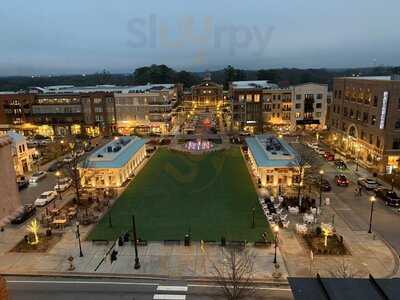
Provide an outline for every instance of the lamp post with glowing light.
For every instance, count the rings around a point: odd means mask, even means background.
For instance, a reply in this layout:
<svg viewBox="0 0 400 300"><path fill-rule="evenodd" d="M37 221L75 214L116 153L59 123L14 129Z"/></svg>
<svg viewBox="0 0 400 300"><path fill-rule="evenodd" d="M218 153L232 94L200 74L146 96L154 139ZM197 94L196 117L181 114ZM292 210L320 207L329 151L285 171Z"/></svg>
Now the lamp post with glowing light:
<svg viewBox="0 0 400 300"><path fill-rule="evenodd" d="M356 155L356 171L360 170L359 169L359 156L360 148L357 144L355 147Z"/></svg>
<svg viewBox="0 0 400 300"><path fill-rule="evenodd" d="M57 178L57 191L59 198L60 201L62 201L61 189L59 188L61 188L60 185L60 178L61 174L60 171L57 171L55 174L55 175ZM54 202L54 208L56 208L56 199Z"/></svg>
<svg viewBox="0 0 400 300"><path fill-rule="evenodd" d="M319 210L321 210L322 200L322 188L323 180L324 170L321 169L319 172L320 176L320 182L319 197Z"/></svg>
<svg viewBox="0 0 400 300"><path fill-rule="evenodd" d="M373 196L370 197L371 206L370 215L369 228L368 233L372 233L372 219L373 215L374 203L376 200L377 199Z"/></svg>
<svg viewBox="0 0 400 300"><path fill-rule="evenodd" d="M276 264L277 262L277 248L278 240L279 226L277 225L275 225L273 230L274 232L275 238L274 242L275 241L274 255L274 259L273 263Z"/></svg>

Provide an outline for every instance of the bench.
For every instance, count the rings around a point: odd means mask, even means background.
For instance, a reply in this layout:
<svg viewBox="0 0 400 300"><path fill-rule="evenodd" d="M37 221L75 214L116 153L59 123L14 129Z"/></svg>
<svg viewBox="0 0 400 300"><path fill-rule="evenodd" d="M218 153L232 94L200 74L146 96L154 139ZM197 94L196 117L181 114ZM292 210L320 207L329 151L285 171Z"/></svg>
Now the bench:
<svg viewBox="0 0 400 300"><path fill-rule="evenodd" d="M244 248L246 244L246 241L227 241L227 246L234 247L242 247Z"/></svg>
<svg viewBox="0 0 400 300"><path fill-rule="evenodd" d="M265 241L261 240L259 241L255 241L254 244L255 247L269 247L271 246L271 242L269 241Z"/></svg>
<svg viewBox="0 0 400 300"><path fill-rule="evenodd" d="M109 243L109 241L107 240L92 240L92 243L96 245L108 245Z"/></svg>
<svg viewBox="0 0 400 300"><path fill-rule="evenodd" d="M147 246L148 244L147 240L138 240L137 242L137 246ZM134 245L134 241L131 241L131 245Z"/></svg>
<svg viewBox="0 0 400 300"><path fill-rule="evenodd" d="M168 245L172 244L175 245L179 245L181 244L181 240L164 240L164 245Z"/></svg>

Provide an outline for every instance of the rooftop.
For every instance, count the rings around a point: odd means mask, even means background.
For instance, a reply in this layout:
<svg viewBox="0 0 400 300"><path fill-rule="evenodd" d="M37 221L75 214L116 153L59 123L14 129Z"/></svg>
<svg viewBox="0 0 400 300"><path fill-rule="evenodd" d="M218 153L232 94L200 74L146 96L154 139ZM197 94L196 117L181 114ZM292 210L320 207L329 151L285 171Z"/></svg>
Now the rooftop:
<svg viewBox="0 0 400 300"><path fill-rule="evenodd" d="M372 80L385 81L400 80L400 76L398 75L392 75L390 76L360 76L344 77L346 79L365 80Z"/></svg>
<svg viewBox="0 0 400 300"><path fill-rule="evenodd" d="M258 136L250 137L246 138L246 142L248 146L249 150L254 158L258 167L292 167L296 165L296 153L294 149L287 143L283 139L279 139L273 135L256 135Z"/></svg>
<svg viewBox="0 0 400 300"><path fill-rule="evenodd" d="M113 140L102 147L89 156L85 161L82 167L87 168L120 168L124 166L136 153L138 151L145 145L146 140L135 136L129 137L118 137Z"/></svg>
<svg viewBox="0 0 400 300"><path fill-rule="evenodd" d="M233 81L232 83L232 87L236 89L251 89L258 88L263 89L278 88L278 85L270 82L267 80L256 80L252 81Z"/></svg>
<svg viewBox="0 0 400 300"><path fill-rule="evenodd" d="M148 85L128 86L104 85L88 86L76 87L71 85L61 86L49 86L40 89L44 93L69 93L67 94L76 93L103 92L126 93L131 93L148 91L153 90L166 90L174 88L176 84L146 84Z"/></svg>
<svg viewBox="0 0 400 300"><path fill-rule="evenodd" d="M25 136L24 136L13 131L9 131L8 130L7 135L12 139L13 143L22 143L26 142L26 140Z"/></svg>

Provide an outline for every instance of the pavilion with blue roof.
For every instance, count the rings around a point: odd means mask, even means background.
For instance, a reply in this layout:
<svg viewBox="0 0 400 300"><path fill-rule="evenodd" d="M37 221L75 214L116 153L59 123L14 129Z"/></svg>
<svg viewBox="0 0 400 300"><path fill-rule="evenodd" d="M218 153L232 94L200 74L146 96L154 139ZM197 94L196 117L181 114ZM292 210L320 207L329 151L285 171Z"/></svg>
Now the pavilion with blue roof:
<svg viewBox="0 0 400 300"><path fill-rule="evenodd" d="M140 165L146 156L146 140L135 136L124 137L117 137L112 141L97 150L93 153L80 165L79 170L81 177L81 183L83 187L101 188L116 187L120 187L130 177L134 175L136 170Z"/></svg>
<svg viewBox="0 0 400 300"><path fill-rule="evenodd" d="M291 186L293 183L293 177L298 175L298 160L296 151L286 142L282 138L278 138L274 135L267 134L269 135L258 135L246 138L246 143L248 147L248 155L250 160L253 173L259 180L259 184L263 187L280 187Z"/></svg>

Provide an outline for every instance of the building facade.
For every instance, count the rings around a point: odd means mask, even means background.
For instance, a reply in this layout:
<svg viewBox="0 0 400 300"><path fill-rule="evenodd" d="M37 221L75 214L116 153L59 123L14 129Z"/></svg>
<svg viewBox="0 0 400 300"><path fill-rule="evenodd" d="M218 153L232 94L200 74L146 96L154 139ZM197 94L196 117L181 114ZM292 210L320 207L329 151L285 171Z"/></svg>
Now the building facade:
<svg viewBox="0 0 400 300"><path fill-rule="evenodd" d="M216 83L212 82L210 78L206 77L200 84L196 85L191 88L191 94L190 101L187 106L201 109L206 108L216 108L218 104L222 104L223 100L223 86Z"/></svg>
<svg viewBox="0 0 400 300"><path fill-rule="evenodd" d="M293 93L292 125L297 126L304 126L313 129L320 129L318 130L326 129L326 118L328 103L327 105L328 91L328 85L310 83L298 85L292 87Z"/></svg>
<svg viewBox="0 0 400 300"><path fill-rule="evenodd" d="M232 119L232 126L234 130L242 130L254 133L261 132L263 127L263 90L274 88L278 88L278 86L267 81L233 81L229 87L229 97L231 101Z"/></svg>
<svg viewBox="0 0 400 300"><path fill-rule="evenodd" d="M263 108L262 112L263 116L263 124L268 126L284 128L289 129L293 127L292 108L292 89L288 88L273 88L271 89L264 89L262 94L263 104Z"/></svg>
<svg viewBox="0 0 400 300"><path fill-rule="evenodd" d="M374 169L378 172L390 172L394 169L398 169L400 160L400 82L399 78L393 77L351 77L349 78L335 78L333 88L333 98L330 115L330 131L329 140L338 150L351 157L368 167Z"/></svg>
<svg viewBox="0 0 400 300"><path fill-rule="evenodd" d="M8 218L17 210L22 206L21 202L16 181L16 175L13 163L12 154L12 141L9 137L5 136L0 136L0 160L1 164L0 171L0 196L0 226L4 226L8 222Z"/></svg>
<svg viewBox="0 0 400 300"><path fill-rule="evenodd" d="M258 178L259 185L262 187L270 188L271 190L285 188L293 185L293 183L298 182L298 169L296 157L296 153L292 147L286 143L283 139L279 139L273 135L256 135L256 136L246 138L246 143L248 147L248 154L252 171L254 175Z"/></svg>
<svg viewBox="0 0 400 300"><path fill-rule="evenodd" d="M97 150L91 155L80 165L79 169L82 187L91 188L98 188L121 187L130 177L135 175L137 169L145 158L146 156L146 149L145 140L134 136L132 137L119 137L108 143L104 146Z"/></svg>
<svg viewBox="0 0 400 300"><path fill-rule="evenodd" d="M33 159L32 157L34 149L28 148L27 142L26 138L22 135L15 132L8 132L7 135L11 138L12 142L12 154L15 171L17 175L23 175L28 172L32 171L33 163Z"/></svg>

